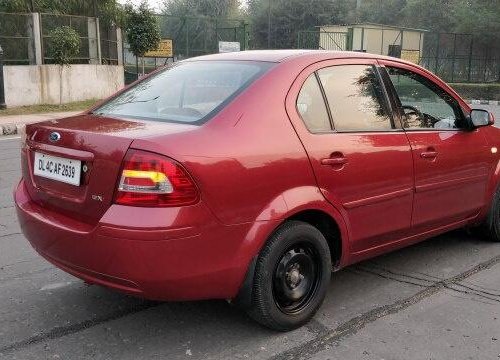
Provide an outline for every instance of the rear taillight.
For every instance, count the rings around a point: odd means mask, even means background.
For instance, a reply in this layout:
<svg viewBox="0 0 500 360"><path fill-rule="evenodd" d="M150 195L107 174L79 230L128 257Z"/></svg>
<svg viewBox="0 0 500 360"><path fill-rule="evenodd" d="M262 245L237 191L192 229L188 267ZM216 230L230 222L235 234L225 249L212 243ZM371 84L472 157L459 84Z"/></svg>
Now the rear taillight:
<svg viewBox="0 0 500 360"><path fill-rule="evenodd" d="M186 171L178 163L171 159L154 153L131 149L127 153L123 162L118 188L115 197L115 203L123 205L157 207L169 207L190 205L196 203L199 199L199 193L193 181Z"/></svg>

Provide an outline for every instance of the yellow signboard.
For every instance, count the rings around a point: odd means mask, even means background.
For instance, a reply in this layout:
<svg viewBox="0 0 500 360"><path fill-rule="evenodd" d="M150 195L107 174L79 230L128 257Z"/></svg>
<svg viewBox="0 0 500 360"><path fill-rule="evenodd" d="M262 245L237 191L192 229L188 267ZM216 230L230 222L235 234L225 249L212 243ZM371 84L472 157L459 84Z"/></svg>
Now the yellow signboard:
<svg viewBox="0 0 500 360"><path fill-rule="evenodd" d="M418 64L420 59L420 51L418 50L402 50L401 53L401 59L409 61L413 63Z"/></svg>
<svg viewBox="0 0 500 360"><path fill-rule="evenodd" d="M172 39L162 39L159 44L158 48L154 50L145 53L144 57L146 57L168 58L173 57L173 43Z"/></svg>

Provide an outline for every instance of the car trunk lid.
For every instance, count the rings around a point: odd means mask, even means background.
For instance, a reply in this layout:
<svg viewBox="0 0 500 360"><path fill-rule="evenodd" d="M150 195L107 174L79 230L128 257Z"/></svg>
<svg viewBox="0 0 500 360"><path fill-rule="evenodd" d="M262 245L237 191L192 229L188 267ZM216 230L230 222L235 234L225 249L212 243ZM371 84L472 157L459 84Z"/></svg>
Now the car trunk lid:
<svg viewBox="0 0 500 360"><path fill-rule="evenodd" d="M26 129L26 145L23 151L23 176L26 182L31 198L41 206L64 214L74 219L90 224L96 224L112 203L117 184L122 161L133 140L139 138L145 138L156 135L160 132L174 133L185 130L193 126L179 125L175 127L156 122L134 121L85 114L69 118L28 125ZM53 159L67 159L75 167L79 165L81 172L79 185L70 184L34 173L35 166L39 166L35 161L35 153L39 153L38 158L43 157Z"/></svg>

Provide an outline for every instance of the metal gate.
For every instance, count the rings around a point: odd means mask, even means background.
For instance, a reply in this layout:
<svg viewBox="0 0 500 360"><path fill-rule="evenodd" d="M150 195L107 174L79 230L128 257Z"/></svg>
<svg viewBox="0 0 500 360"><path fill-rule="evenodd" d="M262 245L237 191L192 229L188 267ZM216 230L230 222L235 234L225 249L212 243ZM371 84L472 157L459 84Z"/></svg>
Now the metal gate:
<svg viewBox="0 0 500 360"><path fill-rule="evenodd" d="M343 32L336 32L314 31L299 31L297 41L297 48L302 49L311 49L334 50L350 50L350 46L349 33Z"/></svg>

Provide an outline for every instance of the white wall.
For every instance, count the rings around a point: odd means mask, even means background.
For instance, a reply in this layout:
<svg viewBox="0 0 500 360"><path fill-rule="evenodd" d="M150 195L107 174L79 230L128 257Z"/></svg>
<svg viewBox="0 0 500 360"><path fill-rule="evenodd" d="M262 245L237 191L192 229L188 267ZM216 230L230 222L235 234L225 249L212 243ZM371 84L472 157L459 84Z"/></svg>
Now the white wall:
<svg viewBox="0 0 500 360"><path fill-rule="evenodd" d="M20 66L4 66L4 80L6 104L10 107L39 104L59 104L59 98L60 78L58 65L24 65ZM107 65L73 65L63 67L62 83L63 87L63 103L104 98L112 94L124 86L124 71L123 66Z"/></svg>

